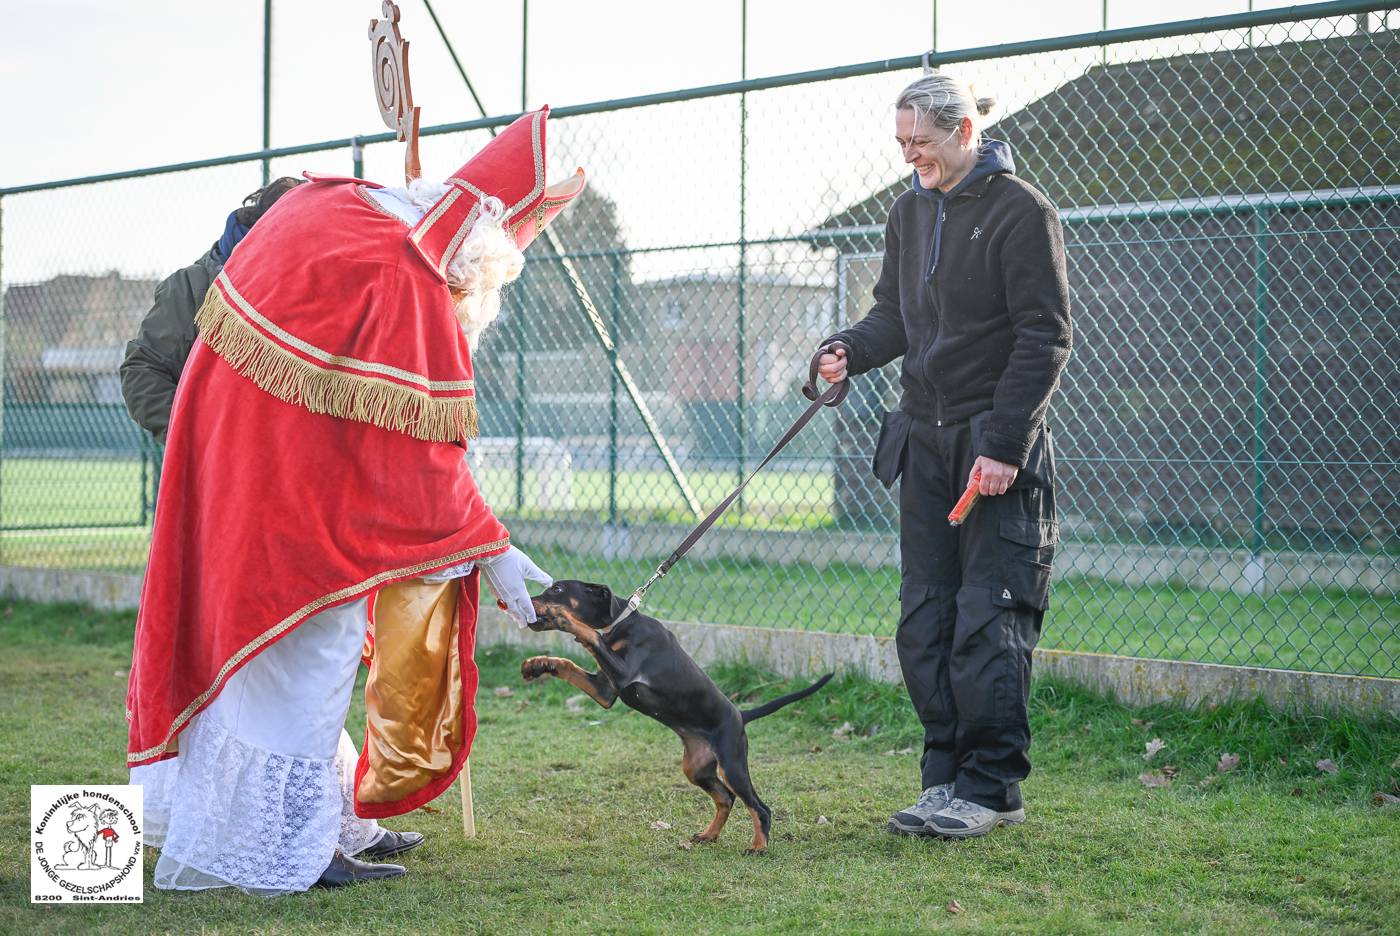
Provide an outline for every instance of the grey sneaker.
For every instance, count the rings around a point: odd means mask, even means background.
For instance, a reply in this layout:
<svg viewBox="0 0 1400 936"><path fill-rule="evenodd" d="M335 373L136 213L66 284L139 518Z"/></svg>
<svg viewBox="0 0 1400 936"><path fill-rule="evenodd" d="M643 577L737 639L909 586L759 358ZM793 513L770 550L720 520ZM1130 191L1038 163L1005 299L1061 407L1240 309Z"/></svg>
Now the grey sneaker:
<svg viewBox="0 0 1400 936"><path fill-rule="evenodd" d="M914 806L894 814L888 824L889 831L896 834L913 835L931 835L936 834L927 828L927 822L937 812L947 806L953 798L953 783L947 783L929 787L922 792Z"/></svg>
<svg viewBox="0 0 1400 936"><path fill-rule="evenodd" d="M958 798L952 798L944 808L935 812L928 820L925 833L950 838L975 837L985 835L997 826L1021 824L1025 821L1024 808L1001 812Z"/></svg>

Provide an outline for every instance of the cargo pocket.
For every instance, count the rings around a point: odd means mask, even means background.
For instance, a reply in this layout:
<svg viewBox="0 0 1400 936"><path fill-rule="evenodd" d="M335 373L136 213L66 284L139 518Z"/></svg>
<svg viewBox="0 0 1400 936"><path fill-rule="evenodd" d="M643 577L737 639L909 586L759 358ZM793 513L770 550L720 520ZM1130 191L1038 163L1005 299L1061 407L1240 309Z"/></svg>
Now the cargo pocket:
<svg viewBox="0 0 1400 936"><path fill-rule="evenodd" d="M1020 469L1010 488L1012 490L1026 488L1053 488L1055 480L1055 466L1051 434L1048 425L1042 424L1037 430L1027 457L1026 465Z"/></svg>
<svg viewBox="0 0 1400 936"><path fill-rule="evenodd" d="M1002 581L993 588L992 600L995 605L1007 608L1023 607L1042 611L1047 608L1053 558L1058 536L1058 523L1053 520L1040 520L1021 517L1003 517L1000 522L999 532L1002 540L1005 560Z"/></svg>
<svg viewBox="0 0 1400 936"><path fill-rule="evenodd" d="M884 413L872 463L872 470L875 476L886 488L890 488L902 472L911 426L911 418L907 413L897 410Z"/></svg>

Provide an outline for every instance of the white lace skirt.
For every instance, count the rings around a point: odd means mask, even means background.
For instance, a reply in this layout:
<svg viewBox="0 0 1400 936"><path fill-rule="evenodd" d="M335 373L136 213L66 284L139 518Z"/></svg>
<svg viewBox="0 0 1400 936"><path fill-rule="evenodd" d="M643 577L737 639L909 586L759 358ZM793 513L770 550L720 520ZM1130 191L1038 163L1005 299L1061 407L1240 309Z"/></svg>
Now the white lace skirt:
<svg viewBox="0 0 1400 936"><path fill-rule="evenodd" d="M234 886L261 896L308 890L338 850L353 856L382 835L377 823L353 816L353 771L358 754L344 726L365 633L368 602L362 600L315 615L231 676L221 694L181 733L178 757L131 770L131 783L143 785L147 844L162 849L155 871L155 885L162 889L199 889Z"/></svg>

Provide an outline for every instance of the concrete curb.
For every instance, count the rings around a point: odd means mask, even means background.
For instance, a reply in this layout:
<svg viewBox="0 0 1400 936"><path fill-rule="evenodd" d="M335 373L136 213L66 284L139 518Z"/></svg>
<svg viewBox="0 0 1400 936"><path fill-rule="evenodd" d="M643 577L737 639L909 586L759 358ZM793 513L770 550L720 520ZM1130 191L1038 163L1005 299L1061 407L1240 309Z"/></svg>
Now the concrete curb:
<svg viewBox="0 0 1400 936"><path fill-rule="evenodd" d="M1080 684L1131 706L1170 703L1188 706L1230 700L1261 698L1274 708L1400 714L1400 679L1393 679L1125 657L1083 652L1039 649L1034 653L1037 676L1051 675ZM701 665L732 661L752 663L786 676L814 676L828 671L855 672L886 683L900 683L901 677L893 638L682 622L666 622L684 646ZM34 601L82 603L103 610L135 610L139 601L141 576L133 574L83 572L0 566L0 595ZM580 649L558 633L539 634L518 628L506 615L489 605L483 608L477 636L479 646L504 644L520 648L524 656Z"/></svg>

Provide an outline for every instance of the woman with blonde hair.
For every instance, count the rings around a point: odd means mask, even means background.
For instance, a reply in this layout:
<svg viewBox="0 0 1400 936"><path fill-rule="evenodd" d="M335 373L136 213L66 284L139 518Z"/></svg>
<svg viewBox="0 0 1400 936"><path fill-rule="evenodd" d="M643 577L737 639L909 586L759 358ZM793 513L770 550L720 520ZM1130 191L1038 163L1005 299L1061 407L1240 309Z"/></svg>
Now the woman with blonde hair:
<svg viewBox="0 0 1400 936"><path fill-rule="evenodd" d="M820 372L832 383L903 358L900 408L884 416L874 464L875 475L888 486L900 475L902 582L897 647L907 689L925 730L919 798L890 819L891 832L965 838L1025 820L1019 784L1030 772L1027 707L1032 655L1048 600L1051 563L1058 536L1052 447L1045 414L1070 350L1071 332L1063 239L1056 209L1041 192L1016 175L1009 145L981 136L980 124L995 103L945 75L931 74L908 85L895 101L896 140L913 171L909 189L890 208L883 264L869 315L827 341ZM982 499L958 527L947 516L967 486L975 484Z"/></svg>

